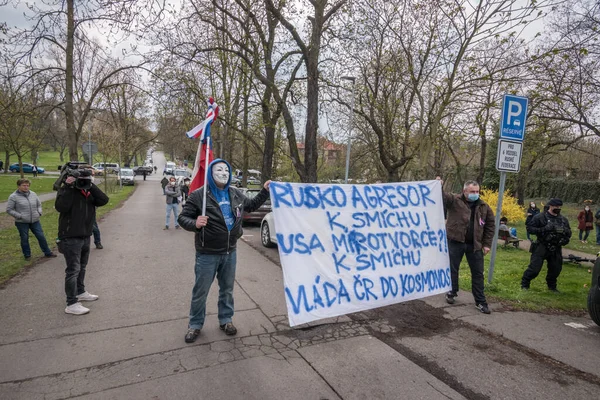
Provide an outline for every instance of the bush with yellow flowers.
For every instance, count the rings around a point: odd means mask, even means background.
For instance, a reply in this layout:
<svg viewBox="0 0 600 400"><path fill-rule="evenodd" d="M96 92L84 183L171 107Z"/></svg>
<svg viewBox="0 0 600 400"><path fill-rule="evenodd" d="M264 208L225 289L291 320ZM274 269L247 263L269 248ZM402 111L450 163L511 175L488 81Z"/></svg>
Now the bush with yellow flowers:
<svg viewBox="0 0 600 400"><path fill-rule="evenodd" d="M502 211L501 215L507 218L510 224L526 220L525 219L525 209L519 205L516 198L512 196L509 191L505 191L502 204ZM495 213L497 208L499 191L488 189L482 189L480 192L481 199L487 203Z"/></svg>

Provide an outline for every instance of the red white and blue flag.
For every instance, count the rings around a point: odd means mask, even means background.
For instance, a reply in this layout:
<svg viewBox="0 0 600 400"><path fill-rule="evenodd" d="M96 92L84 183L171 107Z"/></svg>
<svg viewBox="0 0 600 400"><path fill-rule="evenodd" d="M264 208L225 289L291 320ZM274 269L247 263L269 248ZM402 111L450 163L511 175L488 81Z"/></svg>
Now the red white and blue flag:
<svg viewBox="0 0 600 400"><path fill-rule="evenodd" d="M186 133L189 138L204 140L206 136L210 135L210 128L212 124L218 117L219 108L217 104L211 96L207 101L208 107L206 118L202 122Z"/></svg>
<svg viewBox="0 0 600 400"><path fill-rule="evenodd" d="M212 140L210 138L211 125L218 118L219 107L212 97L210 97L207 102L208 106L207 118L200 124L185 134L190 138L200 138L200 143L197 152L192 176L192 180L190 184L190 193L197 189L201 188L205 183L206 168L214 159L212 148ZM207 146L208 148L208 160L207 157Z"/></svg>

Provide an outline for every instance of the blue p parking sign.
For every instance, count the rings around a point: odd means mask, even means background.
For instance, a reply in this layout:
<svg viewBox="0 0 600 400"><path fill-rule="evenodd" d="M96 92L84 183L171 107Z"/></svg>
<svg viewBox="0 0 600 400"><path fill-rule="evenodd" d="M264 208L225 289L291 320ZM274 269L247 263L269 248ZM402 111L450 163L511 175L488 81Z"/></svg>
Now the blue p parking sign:
<svg viewBox="0 0 600 400"><path fill-rule="evenodd" d="M503 102L502 114L500 132L500 138L520 141L524 141L526 119L527 115L528 98L505 94Z"/></svg>

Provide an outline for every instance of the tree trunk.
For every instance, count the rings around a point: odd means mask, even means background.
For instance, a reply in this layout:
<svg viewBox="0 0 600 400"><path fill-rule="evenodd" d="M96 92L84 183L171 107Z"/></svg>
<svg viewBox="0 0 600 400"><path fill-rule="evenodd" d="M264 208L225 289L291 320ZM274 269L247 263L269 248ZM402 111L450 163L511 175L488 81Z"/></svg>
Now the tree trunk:
<svg viewBox="0 0 600 400"><path fill-rule="evenodd" d="M320 42L318 33L314 33L317 28L313 27L313 40L317 42L311 42L310 58L306 61L307 73L307 116L305 132L305 156L304 161L305 173L304 182L309 183L317 182L317 173L318 151L317 145L318 123L318 105L319 93L318 70L318 62ZM314 21L314 26L318 23Z"/></svg>
<svg viewBox="0 0 600 400"><path fill-rule="evenodd" d="M5 162L3 167L5 175L7 172L8 174L8 170L10 163L10 152L7 150L5 150Z"/></svg>
<svg viewBox="0 0 600 400"><path fill-rule="evenodd" d="M66 76L65 89L65 105L66 127L69 145L69 152L70 160L74 161L78 160L78 140L74 117L73 92L74 78L73 63L74 41L75 22L74 21L74 0L67 0L67 28L66 61L65 70Z"/></svg>
<svg viewBox="0 0 600 400"><path fill-rule="evenodd" d="M20 172L20 176L23 180L24 176L23 163L22 159L22 155L18 153L17 155L19 168Z"/></svg>
<svg viewBox="0 0 600 400"><path fill-rule="evenodd" d="M392 170L388 170L388 174L387 179L388 182L399 182L399 176L398 169L394 169Z"/></svg>

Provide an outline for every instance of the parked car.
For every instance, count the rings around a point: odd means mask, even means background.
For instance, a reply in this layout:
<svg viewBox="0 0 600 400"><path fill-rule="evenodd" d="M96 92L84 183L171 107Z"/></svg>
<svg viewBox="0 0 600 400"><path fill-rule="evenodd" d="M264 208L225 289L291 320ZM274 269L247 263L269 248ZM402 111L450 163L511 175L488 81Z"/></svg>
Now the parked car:
<svg viewBox="0 0 600 400"><path fill-rule="evenodd" d="M99 171L101 176L105 173L112 173L117 174L119 171L120 167L118 163L97 163L93 165L92 166L92 167Z"/></svg>
<svg viewBox="0 0 600 400"><path fill-rule="evenodd" d="M183 182L185 178L189 178L191 179L192 174L186 169L173 169L172 173L171 175L175 176L178 185L183 185Z"/></svg>
<svg viewBox="0 0 600 400"><path fill-rule="evenodd" d="M134 166L133 169L134 175L143 175L144 171L145 171L147 175L149 175L153 173L153 168L150 166Z"/></svg>
<svg viewBox="0 0 600 400"><path fill-rule="evenodd" d="M164 173L167 175L171 175L175 174L173 172L176 168L176 164L177 163L168 161L169 162L166 162Z"/></svg>
<svg viewBox="0 0 600 400"><path fill-rule="evenodd" d="M249 213L244 213L242 222L244 223L251 222L256 223L260 223L265 215L271 212L271 202L268 198L259 209L253 212ZM252 189L243 188L239 189L244 193L244 195L250 199L254 198L260 191L260 189Z"/></svg>
<svg viewBox="0 0 600 400"><path fill-rule="evenodd" d="M135 185L134 175L134 171L131 169L121 168L118 175L116 180L121 181L122 186L123 185Z"/></svg>
<svg viewBox="0 0 600 400"><path fill-rule="evenodd" d="M592 273L592 280L590 290L588 296L588 312L590 316L595 323L600 326L600 253L598 253L598 257L595 262Z"/></svg>
<svg viewBox="0 0 600 400"><path fill-rule="evenodd" d="M275 228L273 213L269 211L269 213L265 215L261 223L261 228L260 232L261 238L261 242L264 247L271 248L277 246L277 236Z"/></svg>
<svg viewBox="0 0 600 400"><path fill-rule="evenodd" d="M258 178L253 176L249 176L247 180L247 184L260 185L261 185L261 182Z"/></svg>
<svg viewBox="0 0 600 400"><path fill-rule="evenodd" d="M241 180L234 176L231 176L230 186L231 185L232 185L236 187L241 188Z"/></svg>
<svg viewBox="0 0 600 400"><path fill-rule="evenodd" d="M23 169L24 173L32 173L33 171L33 164L25 163L23 163ZM13 164L9 166L9 171L12 172L20 172L20 168L18 163ZM45 169L41 167L37 167L38 173L42 175L45 171Z"/></svg>

